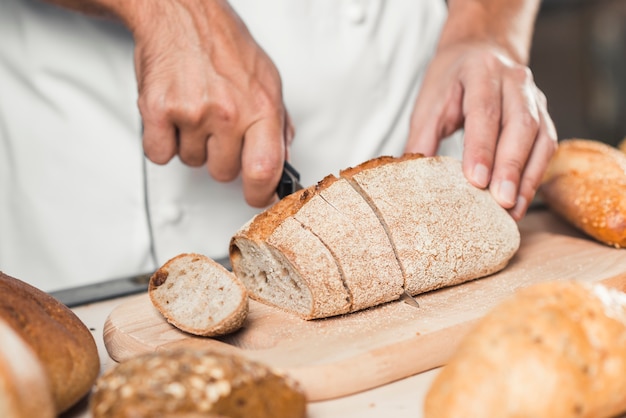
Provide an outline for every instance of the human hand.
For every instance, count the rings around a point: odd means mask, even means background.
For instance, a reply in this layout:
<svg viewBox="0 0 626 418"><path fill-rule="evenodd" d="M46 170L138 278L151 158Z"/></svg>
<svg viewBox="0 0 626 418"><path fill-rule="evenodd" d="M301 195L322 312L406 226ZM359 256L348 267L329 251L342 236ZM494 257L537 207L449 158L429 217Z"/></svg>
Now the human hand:
<svg viewBox="0 0 626 418"><path fill-rule="evenodd" d="M480 188L488 187L499 204L508 210L516 221L523 217L536 192L544 172L557 144L556 130L547 110L546 97L537 87L527 66L519 64L492 44L485 42L459 42L440 48L426 73L421 91L416 101L411 120L411 128L405 151L434 155L441 140L464 127L463 171L471 183Z"/></svg>
<svg viewBox="0 0 626 418"><path fill-rule="evenodd" d="M135 63L139 94L138 104L144 124L143 145L146 156L156 164L165 164L177 154L182 162L191 166L200 166L206 163L211 176L219 181L231 181L241 173L245 199L251 206L264 207L273 200L288 147L294 134L282 97L281 79L276 68L270 59L252 38L244 24L225 0L154 0L139 3L134 14L128 13L124 17L135 38Z"/></svg>

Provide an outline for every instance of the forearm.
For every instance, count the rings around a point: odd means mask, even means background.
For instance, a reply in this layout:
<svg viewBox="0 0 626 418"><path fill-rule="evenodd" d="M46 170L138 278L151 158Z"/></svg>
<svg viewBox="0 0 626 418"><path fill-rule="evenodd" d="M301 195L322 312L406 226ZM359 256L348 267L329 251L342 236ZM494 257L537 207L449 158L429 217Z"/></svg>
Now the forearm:
<svg viewBox="0 0 626 418"><path fill-rule="evenodd" d="M441 35L440 47L444 47L450 44L467 41L479 41L492 43L500 48L504 49L518 63L527 64L535 20L539 6L541 0L449 0L449 17Z"/></svg>
<svg viewBox="0 0 626 418"><path fill-rule="evenodd" d="M94 16L111 17L120 18L119 10L117 10L122 3L120 0L44 0L47 2L68 9Z"/></svg>

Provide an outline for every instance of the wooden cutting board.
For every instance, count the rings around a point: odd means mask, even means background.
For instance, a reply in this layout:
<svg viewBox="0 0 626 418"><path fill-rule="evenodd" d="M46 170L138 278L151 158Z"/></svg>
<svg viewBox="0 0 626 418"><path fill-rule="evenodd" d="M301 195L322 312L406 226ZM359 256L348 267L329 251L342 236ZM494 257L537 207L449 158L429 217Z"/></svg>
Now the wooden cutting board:
<svg viewBox="0 0 626 418"><path fill-rule="evenodd" d="M104 341L110 356L117 361L123 361L138 354L182 346L211 348L222 351L236 353L283 370L301 382L310 401L335 398L372 388L443 365L475 321L518 288L550 280L576 280L588 282L601 282L626 291L626 251L605 246L580 235L547 211L541 210L529 214L520 224L522 238L520 250L505 270L489 277L418 296L419 310L401 301L393 302L353 314L323 320L305 321L282 311L251 301L249 316L242 330L221 339L196 337L183 333L167 323L152 305L146 293L132 298L112 310L105 324Z"/></svg>

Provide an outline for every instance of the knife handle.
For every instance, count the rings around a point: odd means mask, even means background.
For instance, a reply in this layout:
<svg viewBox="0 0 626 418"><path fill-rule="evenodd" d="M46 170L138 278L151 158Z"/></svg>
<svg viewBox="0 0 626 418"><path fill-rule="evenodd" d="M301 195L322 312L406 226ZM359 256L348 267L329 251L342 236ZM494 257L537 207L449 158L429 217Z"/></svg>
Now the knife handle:
<svg viewBox="0 0 626 418"><path fill-rule="evenodd" d="M281 199L290 194L291 194L303 187L299 183L300 175L293 167L289 162L285 161L284 163L282 175L277 187L276 192L279 198Z"/></svg>

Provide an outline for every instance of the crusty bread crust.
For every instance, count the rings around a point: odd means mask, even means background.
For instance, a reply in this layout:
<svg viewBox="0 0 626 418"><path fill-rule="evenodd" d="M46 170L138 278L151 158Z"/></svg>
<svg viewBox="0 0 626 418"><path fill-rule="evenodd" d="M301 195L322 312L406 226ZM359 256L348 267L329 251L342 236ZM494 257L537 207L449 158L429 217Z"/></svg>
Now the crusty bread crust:
<svg viewBox="0 0 626 418"><path fill-rule="evenodd" d="M539 418L571 417L590 418L605 418L617 416L626 411L626 380L624 376L626 365L626 294L601 286L568 281L538 284L521 290L483 317L464 339L453 356L434 381L425 398L425 418L455 418L460 416L492 418L534 417Z"/></svg>
<svg viewBox="0 0 626 418"><path fill-rule="evenodd" d="M213 260L201 254L182 253L169 260L150 277L148 292L152 303L171 324L188 333L204 336L217 336L233 332L241 328L248 314L248 298L246 288L235 275Z"/></svg>
<svg viewBox="0 0 626 418"><path fill-rule="evenodd" d="M40 361L32 350L5 321L0 318L0 417L11 418L52 418L56 416L54 403L47 375Z"/></svg>
<svg viewBox="0 0 626 418"><path fill-rule="evenodd" d="M240 357L189 349L179 349L141 355L120 364L104 373L97 383L91 398L90 408L94 418L201 417L217 417L242 418L246 417L265 418L285 417L302 418L306 417L306 400L303 390L294 380L263 365Z"/></svg>
<svg viewBox="0 0 626 418"><path fill-rule="evenodd" d="M577 139L562 141L552 159L544 176L540 189L541 198L553 211L596 240L611 246L621 248L626 246L626 155L617 149L598 141Z"/></svg>
<svg viewBox="0 0 626 418"><path fill-rule="evenodd" d="M0 272L0 316L34 351L44 367L50 382L57 413L63 412L87 394L97 377L100 370L100 364L96 344L89 330L71 310L49 295L30 285Z"/></svg>

